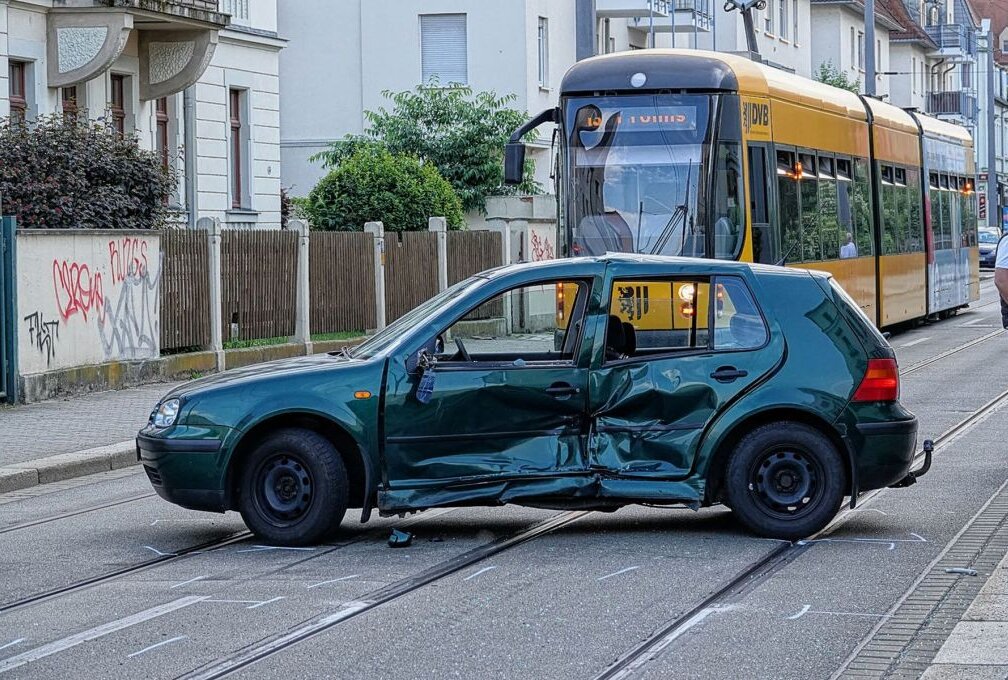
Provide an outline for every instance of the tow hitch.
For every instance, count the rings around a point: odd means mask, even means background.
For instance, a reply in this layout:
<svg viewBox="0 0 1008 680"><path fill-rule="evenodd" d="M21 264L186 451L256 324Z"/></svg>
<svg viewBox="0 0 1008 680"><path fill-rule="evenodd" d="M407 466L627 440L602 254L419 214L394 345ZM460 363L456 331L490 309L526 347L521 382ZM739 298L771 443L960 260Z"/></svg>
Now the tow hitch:
<svg viewBox="0 0 1008 680"><path fill-rule="evenodd" d="M934 444L932 440L928 439L923 442L924 461L923 465L916 471L911 470L903 479L890 486L890 488L904 488L912 485L916 482L917 478L924 476L929 470L931 466Z"/></svg>

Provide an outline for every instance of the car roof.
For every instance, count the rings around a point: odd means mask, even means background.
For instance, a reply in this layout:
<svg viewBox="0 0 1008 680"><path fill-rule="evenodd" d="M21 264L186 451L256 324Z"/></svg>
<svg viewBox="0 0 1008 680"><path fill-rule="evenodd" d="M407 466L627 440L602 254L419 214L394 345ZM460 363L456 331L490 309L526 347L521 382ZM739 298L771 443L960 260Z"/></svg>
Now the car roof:
<svg viewBox="0 0 1008 680"><path fill-rule="evenodd" d="M674 257L646 254L624 253L608 253L600 256L576 257L512 264L485 271L481 275L489 279L494 279L531 271L539 271L545 276L583 276L598 273L606 266L613 266L620 274L647 274L664 275L671 271L684 274L699 274L707 272L739 274L756 270L769 274L784 268L726 260L718 260L690 257Z"/></svg>

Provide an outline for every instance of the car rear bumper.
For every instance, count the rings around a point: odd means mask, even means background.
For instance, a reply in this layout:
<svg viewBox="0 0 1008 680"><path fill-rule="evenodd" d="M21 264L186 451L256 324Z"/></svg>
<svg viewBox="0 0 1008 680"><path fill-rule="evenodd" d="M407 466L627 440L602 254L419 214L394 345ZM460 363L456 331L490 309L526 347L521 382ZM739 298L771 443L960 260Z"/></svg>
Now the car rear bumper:
<svg viewBox="0 0 1008 680"><path fill-rule="evenodd" d="M227 495L219 481L219 454L222 446L220 440L184 440L156 437L140 434L136 438L137 455L156 493L164 499L187 509L218 512L227 510Z"/></svg>
<svg viewBox="0 0 1008 680"><path fill-rule="evenodd" d="M910 418L883 422L860 423L855 426L858 441L856 442L858 483L859 492L892 485L907 477L915 456L918 426L918 419L912 414Z"/></svg>

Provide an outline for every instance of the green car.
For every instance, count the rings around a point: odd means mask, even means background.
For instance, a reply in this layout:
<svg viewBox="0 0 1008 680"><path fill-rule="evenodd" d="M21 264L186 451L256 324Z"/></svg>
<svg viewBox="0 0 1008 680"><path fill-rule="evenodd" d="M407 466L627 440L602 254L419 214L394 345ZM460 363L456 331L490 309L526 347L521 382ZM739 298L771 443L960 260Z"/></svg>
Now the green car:
<svg viewBox="0 0 1008 680"><path fill-rule="evenodd" d="M612 510L634 503L699 507L724 502L749 530L763 536L792 540L816 533L834 517L846 498L874 488L913 483L917 418L899 403L899 380L894 351L843 290L827 274L734 262L623 255L520 264L491 270L457 283L353 349L229 371L181 386L161 400L137 438L138 454L158 494L186 508L219 512L239 509L247 525L264 540L286 545L314 544L337 529L348 507L360 507L365 522L375 508L385 516L444 506L517 504L542 508Z"/></svg>

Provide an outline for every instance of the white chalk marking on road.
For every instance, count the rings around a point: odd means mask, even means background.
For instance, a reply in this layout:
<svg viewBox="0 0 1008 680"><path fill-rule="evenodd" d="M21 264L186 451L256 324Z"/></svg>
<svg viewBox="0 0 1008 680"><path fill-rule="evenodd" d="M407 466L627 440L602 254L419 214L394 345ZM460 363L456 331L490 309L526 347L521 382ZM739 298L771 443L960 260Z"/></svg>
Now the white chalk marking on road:
<svg viewBox="0 0 1008 680"><path fill-rule="evenodd" d="M632 571L636 570L640 568L639 566L632 566L616 572L608 574L604 576L597 578L597 581L601 581Z"/></svg>
<svg viewBox="0 0 1008 680"><path fill-rule="evenodd" d="M10 647L14 646L26 640L25 638L19 638L12 641L2 645L0 645L0 650L6 649Z"/></svg>
<svg viewBox="0 0 1008 680"><path fill-rule="evenodd" d="M795 620L806 614L811 614L858 617L881 618L889 618L892 614L885 614L854 612L834 611L820 610L812 610L807 604L799 614L786 617L791 620Z"/></svg>
<svg viewBox="0 0 1008 680"><path fill-rule="evenodd" d="M132 653L127 656L127 658L132 658L143 654L152 650L168 644L182 640L187 639L187 635L181 635L152 645Z"/></svg>
<svg viewBox="0 0 1008 680"><path fill-rule="evenodd" d="M166 553L162 552L155 548L145 544L144 548L153 552L159 556L177 556L177 553L171 552Z"/></svg>
<svg viewBox="0 0 1008 680"><path fill-rule="evenodd" d="M237 550L236 553L246 553L268 551L278 550L297 551L304 551L308 552L317 550L316 548L310 547L298 547L276 546L255 545L252 547L247 549Z"/></svg>
<svg viewBox="0 0 1008 680"><path fill-rule="evenodd" d="M268 600L259 602L256 604L246 607L246 609L253 609L264 606L266 605L287 598L284 596L278 596Z"/></svg>
<svg viewBox="0 0 1008 680"><path fill-rule="evenodd" d="M914 537L915 538L920 542L928 542L927 540L918 534L912 532L911 531L909 535Z"/></svg>
<svg viewBox="0 0 1008 680"><path fill-rule="evenodd" d="M155 526L160 523L182 523L189 524L193 522L217 522L220 520L213 518L188 518L184 519L157 519L151 522L150 526Z"/></svg>
<svg viewBox="0 0 1008 680"><path fill-rule="evenodd" d="M0 661L0 673L4 673L74 647L85 642L91 641L173 612L205 600L207 596L188 596L137 613L121 619L115 620L27 651L21 654Z"/></svg>
<svg viewBox="0 0 1008 680"><path fill-rule="evenodd" d="M206 576L200 576L193 578L186 581L174 584L168 589L173 589L181 587L189 584L206 578Z"/></svg>
<svg viewBox="0 0 1008 680"><path fill-rule="evenodd" d="M468 576L463 579L464 581L468 581L486 572L497 568L497 566L488 566L479 570Z"/></svg>
<svg viewBox="0 0 1008 680"><path fill-rule="evenodd" d="M307 589L310 589L333 583L335 583L353 579L359 577L359 575L355 574L335 579L321 582L307 586Z"/></svg>
<svg viewBox="0 0 1008 680"><path fill-rule="evenodd" d="M920 338L900 345L901 348L906 348L921 344L928 341L933 338L930 336Z"/></svg>
<svg viewBox="0 0 1008 680"><path fill-rule="evenodd" d="M810 611L811 605L806 604L799 612L786 618L790 620L796 620L800 618Z"/></svg>
<svg viewBox="0 0 1008 680"><path fill-rule="evenodd" d="M966 322L958 324L958 327L969 327L979 323L985 320L984 317L981 316Z"/></svg>
<svg viewBox="0 0 1008 680"><path fill-rule="evenodd" d="M880 514L884 516L889 516L886 512L876 508L863 508L859 507L852 510L852 512L875 512Z"/></svg>

